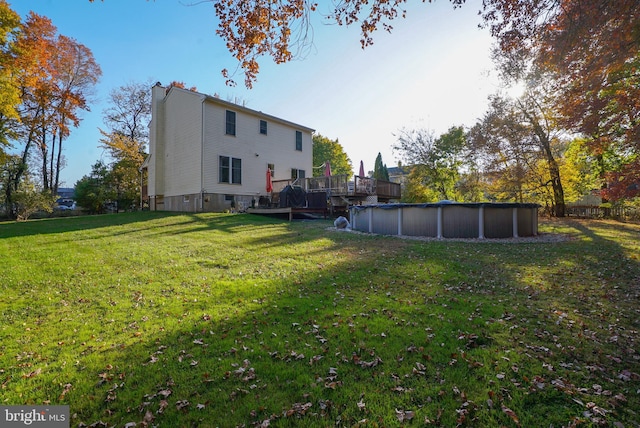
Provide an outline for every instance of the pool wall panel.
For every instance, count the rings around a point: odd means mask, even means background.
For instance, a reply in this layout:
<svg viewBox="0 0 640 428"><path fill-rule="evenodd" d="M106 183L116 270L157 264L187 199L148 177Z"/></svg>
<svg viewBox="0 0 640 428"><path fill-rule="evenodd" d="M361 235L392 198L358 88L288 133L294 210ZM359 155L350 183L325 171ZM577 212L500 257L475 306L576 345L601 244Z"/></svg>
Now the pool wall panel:
<svg viewBox="0 0 640 428"><path fill-rule="evenodd" d="M407 206L402 208L402 235L414 236L437 237L437 215L438 209L434 207L421 207Z"/></svg>
<svg viewBox="0 0 640 428"><path fill-rule="evenodd" d="M492 203L442 203L412 204L390 204L355 206L350 208L351 223L354 230L387 235L396 235L419 236L445 238L477 238L502 239L516 236L533 236L538 234L538 204ZM514 218L516 223L514 228Z"/></svg>
<svg viewBox="0 0 640 428"><path fill-rule="evenodd" d="M477 238L479 234L478 215L478 209L457 205L450 204L442 207L443 237L446 238Z"/></svg>
<svg viewBox="0 0 640 428"><path fill-rule="evenodd" d="M513 227L512 218L513 216L512 209L505 209L485 207L484 212L484 216L485 238L508 238L512 237Z"/></svg>

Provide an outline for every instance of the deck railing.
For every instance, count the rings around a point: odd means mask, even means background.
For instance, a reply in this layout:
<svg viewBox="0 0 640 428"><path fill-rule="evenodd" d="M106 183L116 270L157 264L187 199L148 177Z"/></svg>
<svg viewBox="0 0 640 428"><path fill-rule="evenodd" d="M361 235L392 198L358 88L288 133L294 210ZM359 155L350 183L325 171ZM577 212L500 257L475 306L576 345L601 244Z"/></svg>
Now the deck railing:
<svg viewBox="0 0 640 428"><path fill-rule="evenodd" d="M319 192L326 191L329 195L336 196L378 196L379 199L401 199L401 188L400 184L361 176L353 176L353 181L349 175L339 175L312 177L299 180L290 179L273 181L273 193L278 193L284 189L287 185L298 185L304 188L305 192Z"/></svg>
<svg viewBox="0 0 640 428"><path fill-rule="evenodd" d="M306 184L307 186L305 190L308 192L317 192L325 191L330 194L339 194L346 195L348 192L348 188L349 176L345 174L343 175L338 175L314 177L306 179Z"/></svg>

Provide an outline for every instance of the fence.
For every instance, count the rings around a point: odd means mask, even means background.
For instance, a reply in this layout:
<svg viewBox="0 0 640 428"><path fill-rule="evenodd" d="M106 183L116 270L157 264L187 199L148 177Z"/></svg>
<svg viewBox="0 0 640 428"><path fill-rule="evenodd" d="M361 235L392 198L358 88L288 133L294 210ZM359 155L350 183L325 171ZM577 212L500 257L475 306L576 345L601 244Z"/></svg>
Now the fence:
<svg viewBox="0 0 640 428"><path fill-rule="evenodd" d="M585 218L610 218L629 221L640 221L640 208L638 207L626 205L622 205L607 207L588 205L566 205L566 212L567 216L571 216Z"/></svg>

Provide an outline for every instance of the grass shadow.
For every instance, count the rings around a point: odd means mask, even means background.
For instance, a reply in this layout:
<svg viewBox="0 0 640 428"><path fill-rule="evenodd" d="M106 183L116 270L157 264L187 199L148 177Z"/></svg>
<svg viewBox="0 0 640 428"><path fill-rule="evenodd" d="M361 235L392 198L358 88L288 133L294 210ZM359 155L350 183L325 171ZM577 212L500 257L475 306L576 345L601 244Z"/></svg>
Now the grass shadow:
<svg viewBox="0 0 640 428"><path fill-rule="evenodd" d="M639 403L633 391L640 387L635 347L637 318L632 306L622 306L616 323L608 316L584 315L584 305L595 305L603 286L631 287L639 268L634 261L623 278L611 276L624 249L615 240L610 242L586 222L587 231L568 225L577 238L561 244L513 244L405 241L394 238L327 232L325 223L284 222L240 216L189 215L154 219L125 231L107 230L100 241L104 255L96 269L74 277L68 282L34 278L29 299L3 312L3 342L0 355L5 396L17 400L70 404L76 425L123 426L131 422L144 426L400 426L405 425L536 426L543 417L546 425L609 422L632 423ZM583 285L586 302L572 296L582 279L601 281ZM604 247L601 267L583 266ZM557 287L565 266L577 266L570 278ZM616 293L604 304L608 312L625 297Z"/></svg>

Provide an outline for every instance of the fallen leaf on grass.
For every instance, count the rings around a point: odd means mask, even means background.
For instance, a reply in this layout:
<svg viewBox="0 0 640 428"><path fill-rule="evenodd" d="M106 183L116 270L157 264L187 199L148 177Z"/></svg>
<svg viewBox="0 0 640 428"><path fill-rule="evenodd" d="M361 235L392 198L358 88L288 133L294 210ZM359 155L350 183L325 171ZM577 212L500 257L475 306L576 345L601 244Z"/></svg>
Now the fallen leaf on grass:
<svg viewBox="0 0 640 428"><path fill-rule="evenodd" d="M377 356L374 360L370 361L362 361L360 360L356 361L356 364L359 365L364 368L369 368L376 367L378 364L383 362L381 358Z"/></svg>
<svg viewBox="0 0 640 428"><path fill-rule="evenodd" d="M72 386L72 384L68 383L64 385L64 388L61 394L58 399L60 401L62 400L67 393L71 390Z"/></svg>
<svg viewBox="0 0 640 428"><path fill-rule="evenodd" d="M323 358L324 357L320 355L316 355L310 358L309 365L313 365L316 362Z"/></svg>
<svg viewBox="0 0 640 428"><path fill-rule="evenodd" d="M290 417L296 415L302 416L306 413L308 409L312 407L312 403L310 402L306 402L308 403L294 403L291 409L288 410L284 412L284 416L286 417Z"/></svg>
<svg viewBox="0 0 640 428"><path fill-rule="evenodd" d="M513 410L510 409L503 404L502 407L502 411L506 414L515 422L517 426L520 426L519 421L519 419Z"/></svg>
<svg viewBox="0 0 640 428"><path fill-rule="evenodd" d="M400 422L409 421L415 417L415 412L413 411L407 411L395 409L396 415L396 416Z"/></svg>
<svg viewBox="0 0 640 428"><path fill-rule="evenodd" d="M297 360L303 359L305 358L304 354L301 353L299 354L295 351L292 350L290 354L290 358L291 357Z"/></svg>
<svg viewBox="0 0 640 428"><path fill-rule="evenodd" d="M27 374L22 375L22 378L31 378L35 376L40 374L42 370L43 369L39 368Z"/></svg>
<svg viewBox="0 0 640 428"><path fill-rule="evenodd" d="M172 390L168 389L166 389L158 392L158 395L161 395L166 398L167 397L172 394Z"/></svg>
<svg viewBox="0 0 640 428"><path fill-rule="evenodd" d="M331 389L335 390L336 388L337 387L342 385L342 382L340 381L331 381L333 382L329 382L325 383L325 388Z"/></svg>
<svg viewBox="0 0 640 428"><path fill-rule="evenodd" d="M159 404L159 408L157 412L158 414L162 414L169 404L168 401L163 399L164 400L161 400Z"/></svg>
<svg viewBox="0 0 640 428"><path fill-rule="evenodd" d="M190 405L189 401L185 400L180 400L176 402L176 406L177 410L181 410L189 406Z"/></svg>
<svg viewBox="0 0 640 428"><path fill-rule="evenodd" d="M155 419L155 417L151 411L147 410L145 413L145 415L141 424L145 427L149 426Z"/></svg>
<svg viewBox="0 0 640 428"><path fill-rule="evenodd" d="M150 358L150 360L146 363L141 364L144 366L145 366L149 364L157 363L158 359L155 355L151 355Z"/></svg>

